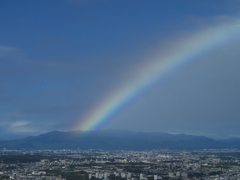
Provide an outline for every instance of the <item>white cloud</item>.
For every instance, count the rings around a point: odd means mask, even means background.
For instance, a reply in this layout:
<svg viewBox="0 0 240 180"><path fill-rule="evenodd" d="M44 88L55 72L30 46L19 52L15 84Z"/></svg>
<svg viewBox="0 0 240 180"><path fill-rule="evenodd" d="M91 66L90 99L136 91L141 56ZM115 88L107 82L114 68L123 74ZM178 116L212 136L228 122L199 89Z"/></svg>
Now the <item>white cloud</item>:
<svg viewBox="0 0 240 180"><path fill-rule="evenodd" d="M11 125L11 126L16 127L28 125L28 124L32 122L30 121L15 121L17 122L13 122Z"/></svg>
<svg viewBox="0 0 240 180"><path fill-rule="evenodd" d="M0 57L13 56L20 55L21 53L21 51L17 48L15 48L7 46L1 46L0 44Z"/></svg>
<svg viewBox="0 0 240 180"><path fill-rule="evenodd" d="M36 130L31 127L32 123L32 121L20 120L13 122L8 121L4 121L0 122L0 127L5 127L3 128L9 132L14 133L31 133L35 131Z"/></svg>
<svg viewBox="0 0 240 180"><path fill-rule="evenodd" d="M12 122L10 121L1 121L0 123L0 127L18 127L25 126L31 123L31 121L21 120L19 121Z"/></svg>

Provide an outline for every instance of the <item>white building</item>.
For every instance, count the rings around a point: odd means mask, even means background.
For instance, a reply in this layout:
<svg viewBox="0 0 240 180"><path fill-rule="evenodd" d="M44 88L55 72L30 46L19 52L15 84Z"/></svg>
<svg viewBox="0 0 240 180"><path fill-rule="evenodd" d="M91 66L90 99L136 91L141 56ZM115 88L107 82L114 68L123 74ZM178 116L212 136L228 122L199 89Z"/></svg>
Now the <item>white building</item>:
<svg viewBox="0 0 240 180"><path fill-rule="evenodd" d="M176 174L177 177L180 177L181 176L181 172L178 171Z"/></svg>

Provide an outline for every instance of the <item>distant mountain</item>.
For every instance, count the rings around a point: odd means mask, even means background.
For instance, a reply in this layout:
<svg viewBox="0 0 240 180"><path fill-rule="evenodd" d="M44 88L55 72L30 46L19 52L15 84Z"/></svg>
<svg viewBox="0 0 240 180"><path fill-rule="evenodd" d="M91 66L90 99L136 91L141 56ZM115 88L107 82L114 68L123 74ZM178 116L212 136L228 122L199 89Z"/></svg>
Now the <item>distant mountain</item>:
<svg viewBox="0 0 240 180"><path fill-rule="evenodd" d="M79 149L92 149L115 150L145 150L160 149L183 150L206 149L238 148L240 148L240 141L220 141L209 138L202 136L185 135L185 134L174 135L166 133L154 132L155 133L139 132L124 131L108 130L101 131L97 131L81 132L82 131L66 132L54 131L44 134L37 136L28 137L23 139L0 141L0 149L6 148L7 149Z"/></svg>
<svg viewBox="0 0 240 180"><path fill-rule="evenodd" d="M229 138L231 139L224 140L220 140L220 141L225 142L240 142L240 138Z"/></svg>

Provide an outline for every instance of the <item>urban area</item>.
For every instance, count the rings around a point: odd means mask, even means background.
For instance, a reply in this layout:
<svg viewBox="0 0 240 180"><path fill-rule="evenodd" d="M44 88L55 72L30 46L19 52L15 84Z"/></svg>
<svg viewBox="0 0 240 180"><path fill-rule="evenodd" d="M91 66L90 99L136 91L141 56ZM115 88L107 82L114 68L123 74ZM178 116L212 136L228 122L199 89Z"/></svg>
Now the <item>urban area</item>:
<svg viewBox="0 0 240 180"><path fill-rule="evenodd" d="M114 151L92 150L36 150L32 151L26 150L5 150L0 150L0 179L7 179L24 180L28 179L43 180L72 180L79 179L86 180L90 179L119 180L240 180L240 150L209 150L187 151L154 150L152 151Z"/></svg>

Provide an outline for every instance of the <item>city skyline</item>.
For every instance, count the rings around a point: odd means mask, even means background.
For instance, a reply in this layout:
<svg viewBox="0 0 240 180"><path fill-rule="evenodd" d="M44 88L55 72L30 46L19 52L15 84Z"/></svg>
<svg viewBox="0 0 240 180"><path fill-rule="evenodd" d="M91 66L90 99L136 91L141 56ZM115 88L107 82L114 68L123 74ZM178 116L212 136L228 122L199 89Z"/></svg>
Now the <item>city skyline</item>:
<svg viewBox="0 0 240 180"><path fill-rule="evenodd" d="M2 139L7 139L37 135L55 130L64 131L82 130L117 129L147 132L164 132L172 134L185 134L206 136L217 139L225 139L233 137L240 137L239 128L240 108L240 74L239 69L240 25L239 2L234 0L213 2L209 1L193 2L189 0L177 1L126 1L94 0L28 1L20 2L15 0L9 1L4 0L0 4L0 27L0 71L1 75L0 92L0 135Z"/></svg>

